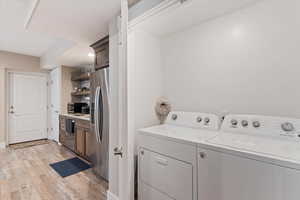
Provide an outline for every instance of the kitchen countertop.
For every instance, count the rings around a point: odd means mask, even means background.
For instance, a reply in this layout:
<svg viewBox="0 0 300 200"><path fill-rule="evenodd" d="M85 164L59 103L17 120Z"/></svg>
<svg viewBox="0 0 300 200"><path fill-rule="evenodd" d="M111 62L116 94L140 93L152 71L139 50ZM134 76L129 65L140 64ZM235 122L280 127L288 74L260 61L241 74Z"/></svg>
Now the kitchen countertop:
<svg viewBox="0 0 300 200"><path fill-rule="evenodd" d="M88 114L81 115L69 114L60 114L63 116L72 118L77 119L83 120L90 121L90 115Z"/></svg>

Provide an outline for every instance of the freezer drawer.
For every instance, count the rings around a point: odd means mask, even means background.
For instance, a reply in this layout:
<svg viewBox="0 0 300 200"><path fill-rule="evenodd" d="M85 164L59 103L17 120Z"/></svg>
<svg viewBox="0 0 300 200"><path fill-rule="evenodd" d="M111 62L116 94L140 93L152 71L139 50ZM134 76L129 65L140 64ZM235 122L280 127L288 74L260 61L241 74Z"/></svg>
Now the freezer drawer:
<svg viewBox="0 0 300 200"><path fill-rule="evenodd" d="M142 184L145 184L176 200L193 200L193 166L185 162L174 159L170 157L147 150L142 148L140 151L140 180ZM142 190L139 191L142 192L141 196L145 195ZM145 196L151 196L150 194Z"/></svg>

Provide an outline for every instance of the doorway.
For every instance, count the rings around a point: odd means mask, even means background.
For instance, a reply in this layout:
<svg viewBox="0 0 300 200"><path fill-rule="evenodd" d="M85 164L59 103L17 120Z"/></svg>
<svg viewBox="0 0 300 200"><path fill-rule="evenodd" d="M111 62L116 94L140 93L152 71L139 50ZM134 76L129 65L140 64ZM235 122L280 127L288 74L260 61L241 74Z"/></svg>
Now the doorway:
<svg viewBox="0 0 300 200"><path fill-rule="evenodd" d="M8 75L8 119L8 135L7 139L9 144L13 144L37 140L43 139L47 138L47 82L47 74L29 73L9 72Z"/></svg>

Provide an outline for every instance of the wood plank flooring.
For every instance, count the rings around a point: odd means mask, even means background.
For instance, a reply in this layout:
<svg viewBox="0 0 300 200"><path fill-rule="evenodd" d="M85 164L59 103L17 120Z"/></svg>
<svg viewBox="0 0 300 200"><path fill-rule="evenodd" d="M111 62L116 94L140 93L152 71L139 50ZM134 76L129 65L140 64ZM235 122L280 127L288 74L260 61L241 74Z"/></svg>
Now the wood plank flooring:
<svg viewBox="0 0 300 200"><path fill-rule="evenodd" d="M35 146L19 149L8 148L0 151L0 200L106 200L106 192L108 188L108 184L103 180L97 179L90 169L62 179L48 164L74 157L74 154L65 148L60 146L53 142L49 142L49 144Z"/></svg>

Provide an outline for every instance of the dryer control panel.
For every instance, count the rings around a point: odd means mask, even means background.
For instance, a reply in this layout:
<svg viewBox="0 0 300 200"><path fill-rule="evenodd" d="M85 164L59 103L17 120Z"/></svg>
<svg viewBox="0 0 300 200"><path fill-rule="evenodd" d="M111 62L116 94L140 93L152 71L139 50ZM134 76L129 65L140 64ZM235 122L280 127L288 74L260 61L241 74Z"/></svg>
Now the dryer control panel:
<svg viewBox="0 0 300 200"><path fill-rule="evenodd" d="M180 126L195 128L207 129L212 130L218 130L220 127L220 119L217 115L213 114L206 113L190 112L185 112L175 111L177 112L173 112L169 113L168 118L167 116L166 124L168 124Z"/></svg>

